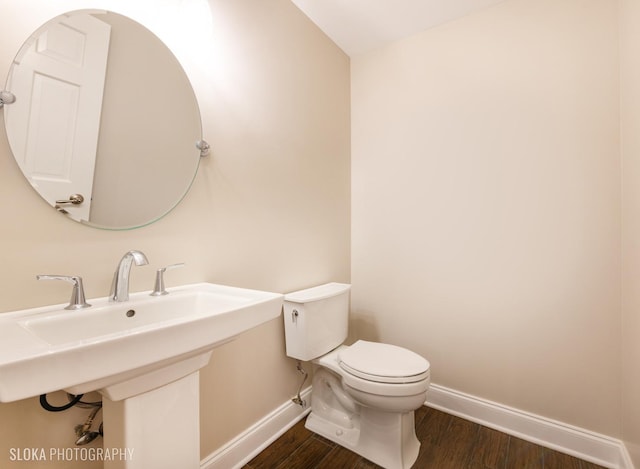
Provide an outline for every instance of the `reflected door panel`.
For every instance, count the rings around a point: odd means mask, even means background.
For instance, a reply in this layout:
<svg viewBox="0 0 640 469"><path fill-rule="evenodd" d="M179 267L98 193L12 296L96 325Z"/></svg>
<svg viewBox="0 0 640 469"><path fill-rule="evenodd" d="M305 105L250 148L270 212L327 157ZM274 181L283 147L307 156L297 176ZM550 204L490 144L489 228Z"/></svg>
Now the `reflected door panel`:
<svg viewBox="0 0 640 469"><path fill-rule="evenodd" d="M32 186L53 206L56 200L67 200L71 194L82 194L85 200L82 204L62 206L77 220L89 220L91 199L110 37L110 26L96 18L87 14L61 18L41 35L17 58L13 68L11 87L18 100L5 111L7 128L13 145L23 149L14 153L23 156L17 161Z"/></svg>

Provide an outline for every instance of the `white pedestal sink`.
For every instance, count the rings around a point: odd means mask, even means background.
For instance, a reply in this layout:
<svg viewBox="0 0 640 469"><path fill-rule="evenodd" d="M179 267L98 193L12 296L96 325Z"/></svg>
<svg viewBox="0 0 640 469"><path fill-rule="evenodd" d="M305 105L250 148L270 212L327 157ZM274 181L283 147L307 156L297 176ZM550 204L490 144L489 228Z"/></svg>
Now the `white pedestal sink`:
<svg viewBox="0 0 640 469"><path fill-rule="evenodd" d="M103 404L105 434L104 435L104 448L120 448L122 457L104 461L104 469L119 469L176 468L195 469L200 467L199 430L199 387L198 372L194 372L176 381L139 395L115 402L104 397Z"/></svg>
<svg viewBox="0 0 640 469"><path fill-rule="evenodd" d="M283 298L281 294L203 283L168 289L170 295L150 298L148 292L133 294L126 303L110 303L104 298L90 300L91 309L65 311L61 305L0 314L0 402L9 402L63 389L73 394L98 391L103 395L104 447L122 450L124 456L105 462L105 469L175 469L199 468L199 433L198 370L208 363L213 348L231 340L241 333L279 316Z"/></svg>

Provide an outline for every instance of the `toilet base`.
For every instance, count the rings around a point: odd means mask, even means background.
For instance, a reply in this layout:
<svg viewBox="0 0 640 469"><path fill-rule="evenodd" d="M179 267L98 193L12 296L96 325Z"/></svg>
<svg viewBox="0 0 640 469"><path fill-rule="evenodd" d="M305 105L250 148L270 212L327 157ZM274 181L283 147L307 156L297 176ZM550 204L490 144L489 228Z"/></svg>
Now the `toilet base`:
<svg viewBox="0 0 640 469"><path fill-rule="evenodd" d="M308 416L305 425L307 429L332 441L387 469L410 469L418 457L420 444L415 434L414 419L414 411L405 414L383 412L361 407L360 415L356 418L352 418L353 427L346 428L312 412Z"/></svg>

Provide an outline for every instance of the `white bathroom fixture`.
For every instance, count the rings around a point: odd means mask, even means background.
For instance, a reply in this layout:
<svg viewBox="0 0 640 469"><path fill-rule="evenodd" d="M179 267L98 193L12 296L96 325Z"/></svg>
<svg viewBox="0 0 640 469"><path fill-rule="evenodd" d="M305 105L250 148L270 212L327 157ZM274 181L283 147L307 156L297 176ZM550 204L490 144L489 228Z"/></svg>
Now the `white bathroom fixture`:
<svg viewBox="0 0 640 469"><path fill-rule="evenodd" d="M350 284L330 283L287 294L284 298L284 312L286 347L287 355L298 360L313 360L312 407L305 426L309 429L387 469L409 469L417 458L420 445L415 434L414 411L424 404L430 381L430 363L415 352L397 346L360 340L350 346L343 345L348 331L349 298Z"/></svg>
<svg viewBox="0 0 640 469"><path fill-rule="evenodd" d="M108 298L91 299L91 308L65 311L65 304L0 314L0 402L9 402L63 389L73 394L98 391L103 395L105 447L134 449L132 460L105 461L105 469L170 469L174 468L195 469L199 467L199 388L198 370L207 364L214 348L232 340L241 333L280 316L283 298L280 294L206 283L168 288L169 295L151 297L148 292L135 293L125 302L109 302Z"/></svg>

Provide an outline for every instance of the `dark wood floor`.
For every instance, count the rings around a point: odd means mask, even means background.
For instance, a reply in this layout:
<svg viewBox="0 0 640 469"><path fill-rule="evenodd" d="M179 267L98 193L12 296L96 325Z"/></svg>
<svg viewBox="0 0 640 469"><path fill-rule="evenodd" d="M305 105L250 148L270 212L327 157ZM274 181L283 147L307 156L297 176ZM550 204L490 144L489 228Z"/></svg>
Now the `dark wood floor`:
<svg viewBox="0 0 640 469"><path fill-rule="evenodd" d="M421 443L420 453L412 469L597 469L602 467L537 445L460 418L424 406L415 412L416 433ZM243 469L374 469L379 467L354 453L306 429L303 419L247 464Z"/></svg>

